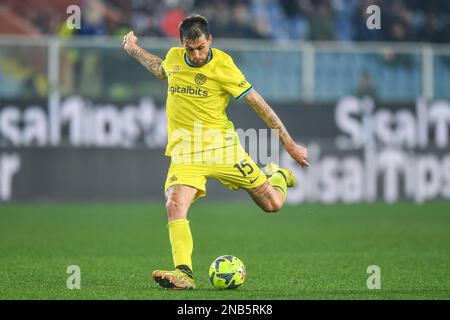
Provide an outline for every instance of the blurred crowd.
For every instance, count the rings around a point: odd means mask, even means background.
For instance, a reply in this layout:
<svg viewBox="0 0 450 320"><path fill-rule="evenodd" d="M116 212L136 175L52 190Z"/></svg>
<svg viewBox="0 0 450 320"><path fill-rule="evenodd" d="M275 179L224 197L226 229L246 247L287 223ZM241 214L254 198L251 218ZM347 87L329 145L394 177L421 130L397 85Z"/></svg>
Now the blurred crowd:
<svg viewBox="0 0 450 320"><path fill-rule="evenodd" d="M178 23L186 16L195 13L202 14L209 19L214 37L231 38L247 38L285 40L329 40L352 41L422 41L439 43L450 42L450 1L446 0L314 0L56 0L27 0L23 1L3 0L3 5L15 15L29 24L29 29L36 33L53 34L104 35L123 34L126 30L133 29L139 35L176 38L178 34ZM69 16L64 10L71 4L80 5L82 16L80 30L68 31L64 20ZM366 11L367 7L374 4L381 8L381 30L369 30L366 26L366 21L369 15Z"/></svg>

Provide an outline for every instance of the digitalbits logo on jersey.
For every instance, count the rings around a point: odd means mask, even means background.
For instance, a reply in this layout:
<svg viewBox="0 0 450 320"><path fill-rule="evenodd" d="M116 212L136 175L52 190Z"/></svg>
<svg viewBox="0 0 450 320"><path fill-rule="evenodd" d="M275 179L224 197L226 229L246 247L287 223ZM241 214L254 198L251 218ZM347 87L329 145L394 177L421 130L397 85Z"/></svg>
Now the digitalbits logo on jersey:
<svg viewBox="0 0 450 320"><path fill-rule="evenodd" d="M182 94L198 96L208 96L208 91L198 87L187 86L183 86L175 85L176 86L171 86L169 87L169 91L172 95L175 94Z"/></svg>

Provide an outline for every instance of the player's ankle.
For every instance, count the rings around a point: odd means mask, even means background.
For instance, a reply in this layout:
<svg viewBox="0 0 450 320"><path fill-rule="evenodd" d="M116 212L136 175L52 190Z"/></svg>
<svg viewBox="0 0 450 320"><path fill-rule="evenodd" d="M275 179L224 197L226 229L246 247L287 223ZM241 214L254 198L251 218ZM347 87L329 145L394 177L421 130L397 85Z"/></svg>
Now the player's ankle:
<svg viewBox="0 0 450 320"><path fill-rule="evenodd" d="M193 273L192 269L188 266L183 264L184 265L180 265L176 266L176 270L177 269L182 271L191 278L193 279L194 277L193 278Z"/></svg>

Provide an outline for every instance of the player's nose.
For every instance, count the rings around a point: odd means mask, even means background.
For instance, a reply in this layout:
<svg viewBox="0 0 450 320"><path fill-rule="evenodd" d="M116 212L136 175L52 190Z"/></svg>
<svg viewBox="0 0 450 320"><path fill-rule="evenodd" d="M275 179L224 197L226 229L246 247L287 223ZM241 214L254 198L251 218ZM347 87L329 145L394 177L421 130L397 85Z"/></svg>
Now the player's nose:
<svg viewBox="0 0 450 320"><path fill-rule="evenodd" d="M198 60L201 58L201 52L196 50L195 52L194 50L194 57L197 61Z"/></svg>

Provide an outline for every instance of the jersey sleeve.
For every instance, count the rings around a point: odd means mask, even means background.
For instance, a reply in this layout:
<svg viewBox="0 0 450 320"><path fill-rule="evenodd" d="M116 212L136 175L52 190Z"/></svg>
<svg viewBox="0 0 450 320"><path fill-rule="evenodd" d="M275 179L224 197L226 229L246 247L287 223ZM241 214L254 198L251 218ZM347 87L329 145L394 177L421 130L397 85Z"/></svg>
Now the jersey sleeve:
<svg viewBox="0 0 450 320"><path fill-rule="evenodd" d="M248 82L243 74L239 68L235 64L232 58L228 56L223 62L220 69L220 73L219 80L223 89L232 95L236 99L241 99L253 89L252 85Z"/></svg>

